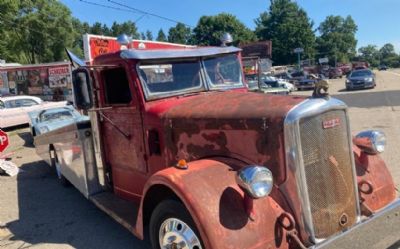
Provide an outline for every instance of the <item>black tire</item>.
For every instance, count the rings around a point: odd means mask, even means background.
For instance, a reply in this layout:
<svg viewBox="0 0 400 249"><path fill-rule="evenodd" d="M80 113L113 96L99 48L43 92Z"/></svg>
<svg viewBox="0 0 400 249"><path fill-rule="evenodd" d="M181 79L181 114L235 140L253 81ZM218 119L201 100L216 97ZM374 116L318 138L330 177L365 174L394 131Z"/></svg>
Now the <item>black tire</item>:
<svg viewBox="0 0 400 249"><path fill-rule="evenodd" d="M175 218L180 220L187 224L194 232L199 240L203 249L204 246L197 228L194 222L189 213L183 204L175 200L164 200L155 208L151 216L149 228L149 232L150 242L153 249L161 249L159 241L159 234L160 228L164 221L165 221L169 218ZM195 246L194 249L199 248Z"/></svg>
<svg viewBox="0 0 400 249"><path fill-rule="evenodd" d="M54 171L61 185L65 187L68 187L72 184L62 175L61 171L60 174L57 169L57 165L59 162L59 160L56 152L54 149L50 149L49 154L50 152L50 157L51 165L54 169Z"/></svg>

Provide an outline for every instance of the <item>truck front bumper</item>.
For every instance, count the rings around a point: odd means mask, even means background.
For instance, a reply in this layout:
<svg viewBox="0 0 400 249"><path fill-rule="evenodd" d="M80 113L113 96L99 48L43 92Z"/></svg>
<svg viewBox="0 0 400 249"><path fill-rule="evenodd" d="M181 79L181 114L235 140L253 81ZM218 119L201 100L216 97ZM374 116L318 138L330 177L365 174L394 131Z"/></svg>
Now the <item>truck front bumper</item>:
<svg viewBox="0 0 400 249"><path fill-rule="evenodd" d="M328 239L312 248L318 249L321 248L327 249L328 248L339 248L343 249L347 248L351 249L356 248L387 248L395 244L396 242L400 244L400 199L397 200L391 204L355 226L340 234Z"/></svg>

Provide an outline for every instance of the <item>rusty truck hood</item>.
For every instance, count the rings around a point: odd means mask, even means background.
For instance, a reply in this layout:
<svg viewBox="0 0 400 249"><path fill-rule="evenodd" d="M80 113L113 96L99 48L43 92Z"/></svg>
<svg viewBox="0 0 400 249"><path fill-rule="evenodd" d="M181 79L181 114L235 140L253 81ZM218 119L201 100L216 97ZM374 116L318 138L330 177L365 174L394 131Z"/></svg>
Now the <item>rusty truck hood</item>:
<svg viewBox="0 0 400 249"><path fill-rule="evenodd" d="M305 99L304 97L271 95L256 93L231 91L233 92L211 92L179 99L167 100L153 105L148 111L159 118L163 125L167 157L170 164L176 163L178 159L195 160L210 157L218 156L234 158L249 164L265 165L270 168L276 179L284 180L284 162L283 125L284 119L291 108Z"/></svg>

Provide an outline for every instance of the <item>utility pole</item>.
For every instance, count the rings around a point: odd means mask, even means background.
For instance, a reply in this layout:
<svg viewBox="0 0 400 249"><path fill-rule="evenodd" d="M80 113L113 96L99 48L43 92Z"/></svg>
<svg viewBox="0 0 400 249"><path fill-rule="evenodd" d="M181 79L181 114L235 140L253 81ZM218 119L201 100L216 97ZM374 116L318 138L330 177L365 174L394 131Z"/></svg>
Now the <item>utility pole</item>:
<svg viewBox="0 0 400 249"><path fill-rule="evenodd" d="M300 65L301 59L300 54L304 52L304 49L302 48L295 48L294 51L294 53L297 53L298 63L298 70L300 70Z"/></svg>

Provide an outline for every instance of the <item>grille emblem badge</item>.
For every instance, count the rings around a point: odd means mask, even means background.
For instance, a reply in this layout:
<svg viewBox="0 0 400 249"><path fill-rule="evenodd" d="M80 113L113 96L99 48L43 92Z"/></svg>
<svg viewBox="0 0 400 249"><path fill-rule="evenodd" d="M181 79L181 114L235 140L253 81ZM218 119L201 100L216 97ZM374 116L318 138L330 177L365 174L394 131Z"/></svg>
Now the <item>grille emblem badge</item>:
<svg viewBox="0 0 400 249"><path fill-rule="evenodd" d="M339 118L335 118L333 119L323 121L323 128L326 129L333 128L341 125L339 124L341 123Z"/></svg>
<svg viewBox="0 0 400 249"><path fill-rule="evenodd" d="M340 226L344 227L348 222L348 215L345 213L343 213L340 217L339 222Z"/></svg>

